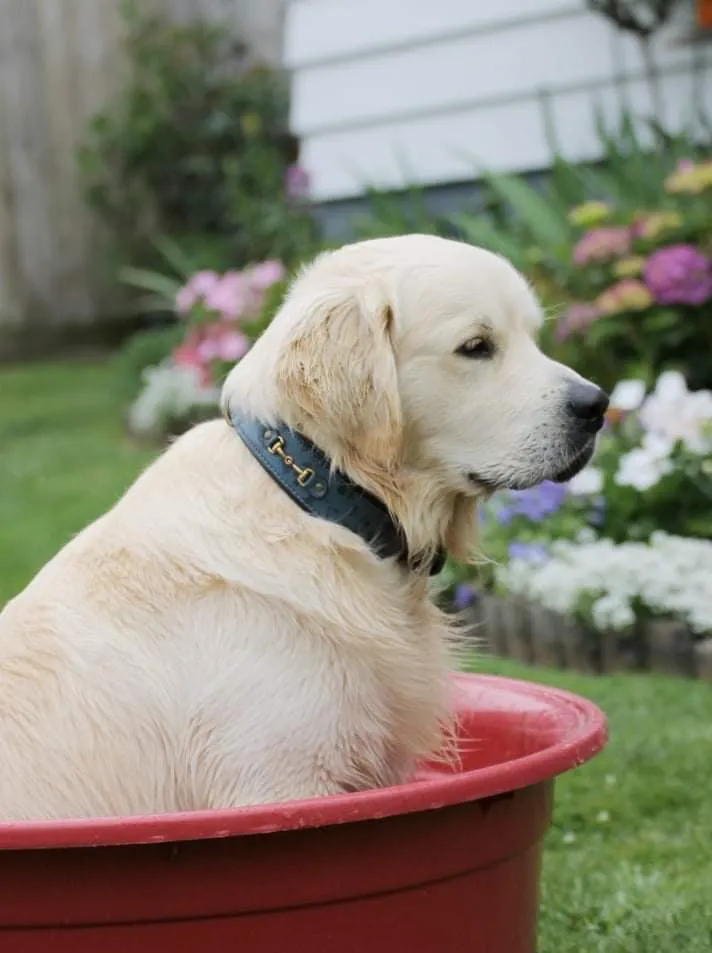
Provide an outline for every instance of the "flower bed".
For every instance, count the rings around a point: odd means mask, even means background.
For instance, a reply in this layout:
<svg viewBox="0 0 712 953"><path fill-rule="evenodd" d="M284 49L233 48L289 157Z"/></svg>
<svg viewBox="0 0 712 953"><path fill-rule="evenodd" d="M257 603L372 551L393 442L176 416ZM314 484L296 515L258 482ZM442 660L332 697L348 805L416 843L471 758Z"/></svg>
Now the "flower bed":
<svg viewBox="0 0 712 953"><path fill-rule="evenodd" d="M455 608L476 610L495 652L522 659L604 672L615 668L654 668L704 674L712 667L712 391L689 391L679 372L664 372L649 395L642 381L624 381L614 390L607 422L594 462L565 485L546 483L530 490L498 494L482 509L482 550L490 560L469 571L449 565L446 578Z"/></svg>
<svg viewBox="0 0 712 953"><path fill-rule="evenodd" d="M610 386L609 373L622 367L644 378L666 367L676 366L682 369L694 387L710 387L712 382L712 159L696 163L684 159L660 184L657 200L645 209L628 206L623 198L616 202L589 201L571 210L568 220L575 230L570 257L556 269L556 277L573 301L558 319L554 333L561 352L585 373L592 373Z"/></svg>
<svg viewBox="0 0 712 953"><path fill-rule="evenodd" d="M222 274L209 270L198 271L183 284L176 282L167 289L175 299L171 303L183 325L183 333L174 349L160 364L144 368L143 387L130 408L128 419L130 430L135 436L157 440L180 432L204 417L215 417L220 391L220 383L230 368L244 356L271 318L271 298L280 292L285 278L285 268L279 260L267 260L240 271L229 271Z"/></svg>
<svg viewBox="0 0 712 953"><path fill-rule="evenodd" d="M448 565L446 581L456 609L473 603L495 652L528 660L601 671L613 668L655 668L704 675L712 669L712 395L712 251L712 160L681 159L673 168L666 150L646 161L639 149L621 149L610 166L620 176L581 177L605 198L551 214L547 230L535 228L530 211L539 206L510 185L506 194L518 199L518 213L528 257L552 283L548 303L570 302L543 332L552 354L613 391L610 411L594 462L565 487L550 483L521 493L499 494L483 508L481 552L488 561L472 570ZM567 182L579 177L569 169Z"/></svg>

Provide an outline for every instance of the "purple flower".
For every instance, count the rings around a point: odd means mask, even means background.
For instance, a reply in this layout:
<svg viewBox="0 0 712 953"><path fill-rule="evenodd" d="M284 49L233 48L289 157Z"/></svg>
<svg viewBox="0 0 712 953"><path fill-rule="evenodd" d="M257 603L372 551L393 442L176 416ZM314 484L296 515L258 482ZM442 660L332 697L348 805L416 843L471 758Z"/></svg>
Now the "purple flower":
<svg viewBox="0 0 712 953"><path fill-rule="evenodd" d="M544 545L536 543L530 543L519 541L514 541L509 544L508 551L510 559L517 559L532 563L544 563L548 558L548 551Z"/></svg>
<svg viewBox="0 0 712 953"><path fill-rule="evenodd" d="M679 244L662 248L650 256L645 267L644 276L647 286L659 303L666 304L701 305L712 297L712 262L693 245Z"/></svg>
<svg viewBox="0 0 712 953"><path fill-rule="evenodd" d="M474 603L477 599L477 592L470 584L464 583L460 583L455 588L452 603L454 608L458 610L464 610Z"/></svg>
<svg viewBox="0 0 712 953"><path fill-rule="evenodd" d="M613 258L627 254L630 248L631 236L629 230L624 227L615 226L593 229L585 233L573 249L573 259L576 264L581 266L596 262L606 262Z"/></svg>
<svg viewBox="0 0 712 953"><path fill-rule="evenodd" d="M514 515L515 515L513 507L506 505L502 505L495 509L495 516L498 522L503 525L508 525L511 521Z"/></svg>
<svg viewBox="0 0 712 953"><path fill-rule="evenodd" d="M499 523L508 524L514 516L523 516L534 522L538 522L557 511L563 503L567 493L566 485L546 481L535 487L527 490L510 492L508 503L499 509L497 516Z"/></svg>
<svg viewBox="0 0 712 953"><path fill-rule="evenodd" d="M300 200L307 197L310 189L310 180L307 171L302 167L296 164L288 166L285 175L285 188L288 198L295 200Z"/></svg>

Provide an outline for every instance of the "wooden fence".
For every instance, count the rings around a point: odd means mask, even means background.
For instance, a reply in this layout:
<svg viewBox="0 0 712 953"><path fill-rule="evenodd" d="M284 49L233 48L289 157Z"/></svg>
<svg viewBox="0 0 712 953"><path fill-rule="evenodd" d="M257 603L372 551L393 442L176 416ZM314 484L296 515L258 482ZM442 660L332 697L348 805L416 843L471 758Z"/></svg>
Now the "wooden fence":
<svg viewBox="0 0 712 953"><path fill-rule="evenodd" d="M47 329L83 325L116 316L116 287L103 267L101 230L82 204L77 172L76 151L90 117L104 104L121 79L123 66L121 0L0 0L0 357L13 353L20 338L27 344L33 335L46 336ZM181 19L196 15L231 20L258 49L273 60L278 55L284 0L141 0L151 8Z"/></svg>

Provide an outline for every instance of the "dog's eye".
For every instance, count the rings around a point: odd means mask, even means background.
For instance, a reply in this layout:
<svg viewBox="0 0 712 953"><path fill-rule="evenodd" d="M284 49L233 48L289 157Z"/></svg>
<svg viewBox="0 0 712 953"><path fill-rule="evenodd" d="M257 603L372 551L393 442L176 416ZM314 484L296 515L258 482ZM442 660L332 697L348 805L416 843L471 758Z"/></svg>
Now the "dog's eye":
<svg viewBox="0 0 712 953"><path fill-rule="evenodd" d="M485 338L474 337L463 343L456 351L457 354L468 358L483 359L491 358L494 353L494 347L491 341Z"/></svg>

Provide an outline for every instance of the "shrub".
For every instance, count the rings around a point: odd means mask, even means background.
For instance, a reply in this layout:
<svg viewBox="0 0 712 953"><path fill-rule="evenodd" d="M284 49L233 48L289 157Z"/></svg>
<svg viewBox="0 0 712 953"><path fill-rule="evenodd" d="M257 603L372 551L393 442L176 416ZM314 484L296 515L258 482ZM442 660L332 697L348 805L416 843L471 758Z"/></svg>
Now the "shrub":
<svg viewBox="0 0 712 953"><path fill-rule="evenodd" d="M128 12L126 44L129 62L128 82L106 109L93 119L79 157L87 200L109 226L120 262L152 268L156 263L155 241L166 234L207 267L238 267L272 255L291 262L315 240L314 225L303 202L304 176L297 166L298 143L288 130L288 85L283 75L256 62L244 45L222 28L198 22L178 26L161 17L144 15L135 4Z"/></svg>

